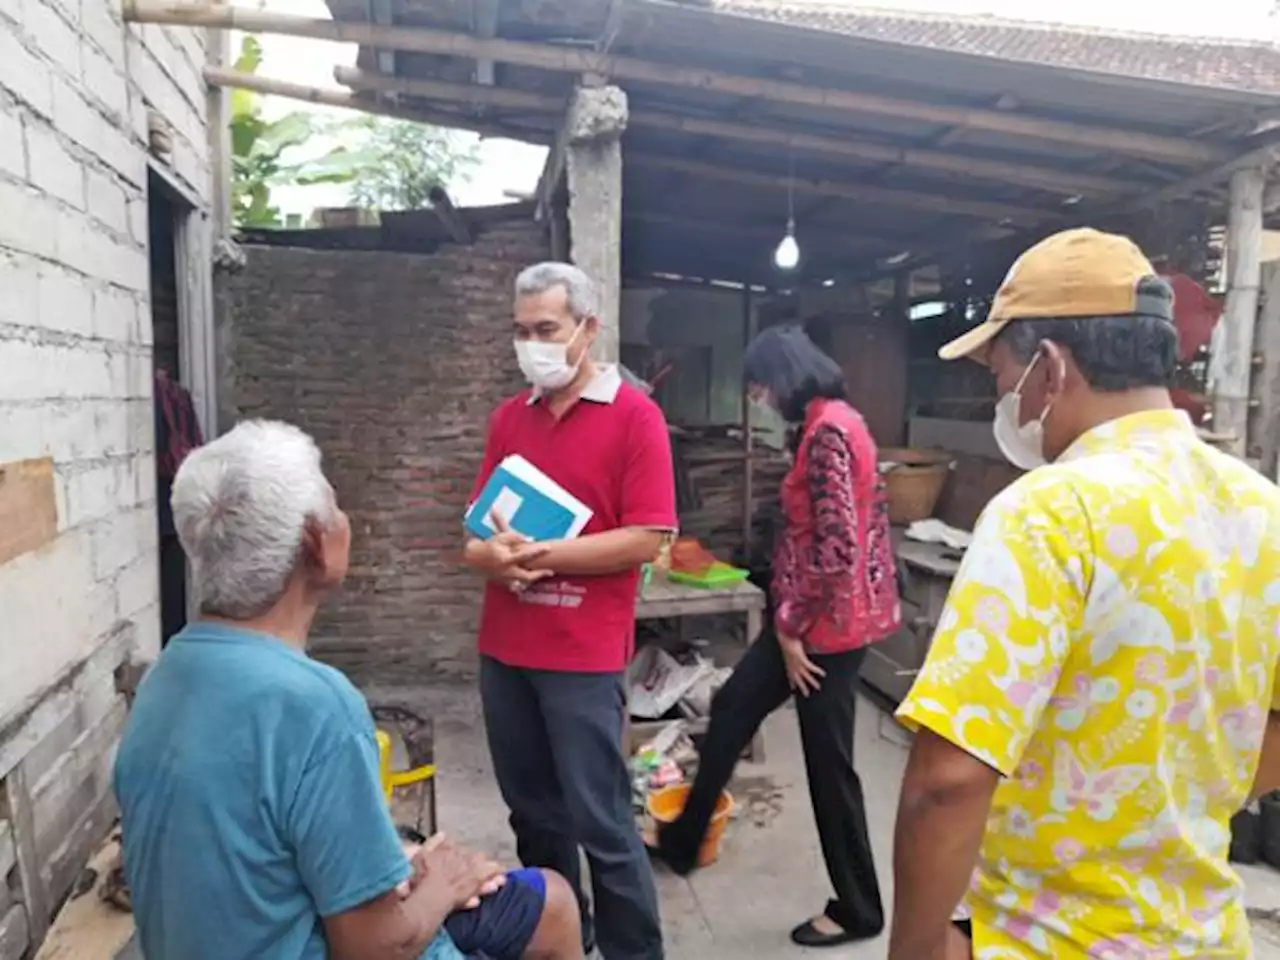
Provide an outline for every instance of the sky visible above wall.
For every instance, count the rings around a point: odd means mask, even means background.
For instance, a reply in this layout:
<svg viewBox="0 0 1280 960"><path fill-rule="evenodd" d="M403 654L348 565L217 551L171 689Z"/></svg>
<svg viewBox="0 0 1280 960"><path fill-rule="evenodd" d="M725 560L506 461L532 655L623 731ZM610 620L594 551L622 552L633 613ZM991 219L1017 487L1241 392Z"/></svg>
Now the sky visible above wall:
<svg viewBox="0 0 1280 960"><path fill-rule="evenodd" d="M1173 0L1050 0L877 0L849 5L886 9L989 16L1119 30L1224 38L1277 39L1280 18L1271 17L1280 0L1215 0L1211 3L1179 4ZM501 203L509 198L505 191L528 192L536 186L546 149L505 140L479 140L480 165L472 171L467 182L449 185L454 201L461 205ZM291 37L263 36L263 74L297 83L335 88L333 65L355 63L356 47ZM314 207L343 205L346 201L345 188L320 186L277 191L276 200L286 213L309 214ZM264 0L267 10L311 17L329 16L323 0ZM297 108L298 104L277 98L267 98L265 109L275 116Z"/></svg>

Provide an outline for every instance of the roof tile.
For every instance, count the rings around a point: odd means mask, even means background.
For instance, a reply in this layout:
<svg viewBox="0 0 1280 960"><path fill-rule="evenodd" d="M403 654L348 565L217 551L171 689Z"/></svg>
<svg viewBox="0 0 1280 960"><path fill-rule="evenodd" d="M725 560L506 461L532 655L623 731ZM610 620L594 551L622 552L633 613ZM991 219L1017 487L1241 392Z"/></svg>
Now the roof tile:
<svg viewBox="0 0 1280 960"><path fill-rule="evenodd" d="M731 14L869 39L1015 61L1078 69L1133 78L1280 95L1280 47L1268 42L1168 36L1010 20L992 17L891 11L832 2L774 2L770 0L711 0L714 9Z"/></svg>

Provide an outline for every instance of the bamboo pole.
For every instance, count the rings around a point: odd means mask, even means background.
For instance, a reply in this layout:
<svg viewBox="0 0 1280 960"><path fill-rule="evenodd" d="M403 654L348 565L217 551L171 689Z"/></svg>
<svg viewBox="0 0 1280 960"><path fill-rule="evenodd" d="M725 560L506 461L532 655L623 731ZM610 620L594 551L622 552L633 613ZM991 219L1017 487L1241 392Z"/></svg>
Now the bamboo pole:
<svg viewBox="0 0 1280 960"><path fill-rule="evenodd" d="M266 95L272 95L376 115L439 126L471 130L484 136L509 139L513 134L511 130L498 128L462 114L453 114L399 106L358 98L349 91L314 87L216 67L206 67L203 72L206 82L214 86L244 89ZM546 137L540 130L518 135L531 142L545 142Z"/></svg>
<svg viewBox="0 0 1280 960"><path fill-rule="evenodd" d="M1214 146L1184 138L1021 115L995 110L924 102L888 96L729 73L536 42L488 39L433 29L337 21L202 4L175 4L154 0L122 0L125 21L241 30L253 33L274 33L358 44L377 49L391 49L471 59L484 59L579 75L592 74L610 78L713 91L741 97L953 126L1154 158L1187 165L1221 162L1225 154Z"/></svg>
<svg viewBox="0 0 1280 960"><path fill-rule="evenodd" d="M1266 179L1264 168L1254 167L1237 171L1232 177L1226 239L1227 293L1220 341L1210 361L1210 378L1213 383L1213 428L1216 433L1231 435L1230 452L1239 457L1246 455L1254 334L1260 297L1263 224L1262 205Z"/></svg>
<svg viewBox="0 0 1280 960"><path fill-rule="evenodd" d="M1150 186L1145 182L1064 170L1058 170L928 150L898 147L840 136L799 133L766 126L638 109L631 114L630 124L702 136L784 147L796 152L810 151L869 162L895 164L1018 185L1067 195L1104 196L1137 192ZM335 78L342 84L355 90L399 93L438 101L554 112L564 111L564 98L534 92L389 76L342 66L335 68Z"/></svg>
<svg viewBox="0 0 1280 960"><path fill-rule="evenodd" d="M346 87L361 92L397 93L447 103L458 103L479 106L491 106L545 112L563 111L566 105L565 98L514 89L399 77L338 65L333 72L336 81Z"/></svg>
<svg viewBox="0 0 1280 960"><path fill-rule="evenodd" d="M878 186L821 180L793 179L786 176L735 169L731 167L658 155L629 153L627 157L628 165L652 167L685 174L753 186L784 189L791 183L797 191L850 199L862 202L912 208L936 214L953 214L990 220L1035 223L1053 215L1053 211L1042 210L995 202L956 199Z"/></svg>

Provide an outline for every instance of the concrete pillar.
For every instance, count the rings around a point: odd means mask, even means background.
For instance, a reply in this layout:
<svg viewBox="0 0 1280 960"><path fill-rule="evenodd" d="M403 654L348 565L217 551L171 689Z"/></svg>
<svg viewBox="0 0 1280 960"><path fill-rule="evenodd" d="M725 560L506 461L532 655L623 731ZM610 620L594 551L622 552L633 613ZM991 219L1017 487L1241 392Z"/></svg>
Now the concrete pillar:
<svg viewBox="0 0 1280 960"><path fill-rule="evenodd" d="M572 96L566 120L565 147L570 245L570 259L596 281L600 296L599 320L604 329L596 347L597 359L613 362L619 360L620 332L622 196L622 136L628 120L627 94L617 86L579 87Z"/></svg>
<svg viewBox="0 0 1280 960"><path fill-rule="evenodd" d="M1215 432L1232 435L1231 452L1240 457L1246 456L1254 333L1259 305L1261 278L1261 251L1263 231L1263 199L1266 181L1265 170L1259 167L1240 169L1232 176L1226 238L1227 293L1221 333L1216 341L1211 359L1210 378L1213 382L1213 425Z"/></svg>

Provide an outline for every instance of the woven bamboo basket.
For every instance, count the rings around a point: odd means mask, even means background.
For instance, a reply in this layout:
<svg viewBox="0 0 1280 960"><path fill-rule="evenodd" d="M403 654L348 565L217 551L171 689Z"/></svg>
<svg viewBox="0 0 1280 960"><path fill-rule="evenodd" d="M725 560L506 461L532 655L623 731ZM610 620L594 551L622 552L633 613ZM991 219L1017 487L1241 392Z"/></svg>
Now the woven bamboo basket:
<svg viewBox="0 0 1280 960"><path fill-rule="evenodd" d="M879 451L880 468L884 478L890 522L894 524L907 524L931 517L953 466L953 457L945 452L907 448L886 448Z"/></svg>

